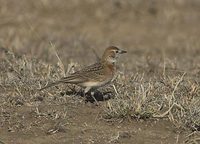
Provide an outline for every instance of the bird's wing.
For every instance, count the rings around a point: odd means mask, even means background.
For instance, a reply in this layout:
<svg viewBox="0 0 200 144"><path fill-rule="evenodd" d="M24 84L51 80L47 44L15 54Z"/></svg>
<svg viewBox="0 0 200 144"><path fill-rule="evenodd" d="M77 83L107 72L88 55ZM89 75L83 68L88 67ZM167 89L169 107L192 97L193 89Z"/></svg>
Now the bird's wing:
<svg viewBox="0 0 200 144"><path fill-rule="evenodd" d="M61 83L67 83L76 84L80 84L91 80L96 81L98 81L104 78L103 67L101 63L95 63L95 64L88 66L66 77L61 78L60 80L49 84L46 86L40 89L41 90L54 86Z"/></svg>
<svg viewBox="0 0 200 144"><path fill-rule="evenodd" d="M103 69L103 65L100 63L97 63L90 65L86 67L85 67L82 69L74 73L75 74L79 74L91 72L101 70L99 69Z"/></svg>
<svg viewBox="0 0 200 144"><path fill-rule="evenodd" d="M100 63L95 63L95 64L88 66L81 70L74 73L76 76L76 74L80 75L80 77L86 81L89 80L96 81L100 81L98 80L104 79L105 75L104 70L104 66Z"/></svg>
<svg viewBox="0 0 200 144"><path fill-rule="evenodd" d="M81 83L88 80L86 79L88 78L86 78L80 74L74 73L66 77L61 78L59 81L61 83L62 82L63 83L67 83L76 84Z"/></svg>

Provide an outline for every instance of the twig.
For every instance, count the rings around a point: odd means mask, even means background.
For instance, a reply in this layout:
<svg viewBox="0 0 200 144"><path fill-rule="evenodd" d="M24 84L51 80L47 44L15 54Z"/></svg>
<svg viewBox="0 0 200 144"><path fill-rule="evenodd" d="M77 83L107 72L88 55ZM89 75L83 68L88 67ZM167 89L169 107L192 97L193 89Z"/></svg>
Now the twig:
<svg viewBox="0 0 200 144"><path fill-rule="evenodd" d="M159 118L164 117L170 112L173 107L174 107L175 103L173 103L169 109L167 111L162 114L158 115L154 115L153 117L155 118Z"/></svg>
<svg viewBox="0 0 200 144"><path fill-rule="evenodd" d="M66 75L65 74L65 70L64 65L61 60L57 52L54 44L50 41L49 42L54 51L56 56L58 59L58 61L60 65L63 72L63 76L65 77Z"/></svg>
<svg viewBox="0 0 200 144"><path fill-rule="evenodd" d="M93 52L95 55L97 61L100 61L100 58L96 52L93 48L91 48Z"/></svg>
<svg viewBox="0 0 200 144"><path fill-rule="evenodd" d="M112 86L117 96L119 94L114 84L112 84Z"/></svg>

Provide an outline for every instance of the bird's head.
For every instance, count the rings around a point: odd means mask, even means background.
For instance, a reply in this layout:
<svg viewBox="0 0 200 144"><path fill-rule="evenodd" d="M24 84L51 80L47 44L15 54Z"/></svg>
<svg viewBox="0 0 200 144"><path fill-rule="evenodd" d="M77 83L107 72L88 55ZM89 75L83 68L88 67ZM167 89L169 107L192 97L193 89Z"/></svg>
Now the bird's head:
<svg viewBox="0 0 200 144"><path fill-rule="evenodd" d="M127 53L127 51L119 49L120 48L113 46L111 46L107 48L104 53L102 57L102 61L113 64L115 64L119 56L124 53Z"/></svg>

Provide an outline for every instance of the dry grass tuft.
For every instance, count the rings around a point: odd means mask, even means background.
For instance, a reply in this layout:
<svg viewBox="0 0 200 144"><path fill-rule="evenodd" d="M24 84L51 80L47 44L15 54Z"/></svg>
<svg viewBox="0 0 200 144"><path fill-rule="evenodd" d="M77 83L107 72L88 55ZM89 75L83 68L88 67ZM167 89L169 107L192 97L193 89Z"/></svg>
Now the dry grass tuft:
<svg viewBox="0 0 200 144"><path fill-rule="evenodd" d="M165 79L160 78L154 79L156 80L145 81L143 75L137 74L128 78L128 76L122 75L119 76L116 81L116 86L119 93L115 98L111 100L106 102L105 113L105 118L109 119L114 118L126 118L128 117L132 119L162 118L168 118L176 127L185 129L189 128L195 131L199 131L200 125L200 88L199 83L194 81L195 80L190 80L186 78L186 73L178 76L171 77L169 76L165 76Z"/></svg>

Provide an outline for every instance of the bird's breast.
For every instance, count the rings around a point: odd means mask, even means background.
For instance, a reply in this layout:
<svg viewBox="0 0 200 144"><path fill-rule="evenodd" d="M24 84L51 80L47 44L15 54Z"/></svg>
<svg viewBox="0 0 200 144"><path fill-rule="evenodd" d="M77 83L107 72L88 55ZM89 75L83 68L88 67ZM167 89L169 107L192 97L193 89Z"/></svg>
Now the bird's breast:
<svg viewBox="0 0 200 144"><path fill-rule="evenodd" d="M107 66L107 73L112 77L115 75L116 67L114 64L110 64L108 65Z"/></svg>

